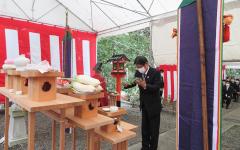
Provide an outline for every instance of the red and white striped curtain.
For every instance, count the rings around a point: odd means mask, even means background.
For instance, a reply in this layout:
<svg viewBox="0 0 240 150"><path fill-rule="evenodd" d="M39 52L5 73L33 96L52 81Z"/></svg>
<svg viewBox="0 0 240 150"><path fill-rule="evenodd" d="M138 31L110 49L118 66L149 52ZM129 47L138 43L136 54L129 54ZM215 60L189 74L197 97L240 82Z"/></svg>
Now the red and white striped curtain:
<svg viewBox="0 0 240 150"><path fill-rule="evenodd" d="M164 76L163 74L164 84L164 88L163 95L165 101L170 100L172 102L177 100L177 66L175 65L161 65L156 69L160 70L160 69L164 70Z"/></svg>
<svg viewBox="0 0 240 150"><path fill-rule="evenodd" d="M0 17L0 66L2 66L6 58L12 59L16 58L20 54L25 54L26 57L30 58L31 63L38 63L43 60L48 60L55 69L62 70L62 41L64 34L64 28L25 21L8 18ZM72 58L73 62L72 69L73 70L72 75L81 74L93 75L94 72L92 70L96 63L96 34L94 33L83 32L76 30L72 30L73 40ZM0 78L0 86L4 86L4 78L3 73Z"/></svg>

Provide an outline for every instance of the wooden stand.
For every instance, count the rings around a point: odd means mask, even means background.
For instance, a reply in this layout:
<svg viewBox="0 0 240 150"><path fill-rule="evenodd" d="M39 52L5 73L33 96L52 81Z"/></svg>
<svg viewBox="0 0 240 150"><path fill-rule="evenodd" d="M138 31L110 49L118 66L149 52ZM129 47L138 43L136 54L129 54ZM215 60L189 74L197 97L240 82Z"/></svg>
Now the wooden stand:
<svg viewBox="0 0 240 150"><path fill-rule="evenodd" d="M41 74L39 71L23 71L25 72L21 72L21 76L24 77L28 78L28 95L30 100L35 101L48 101L56 99L56 94L57 90L56 85L56 77L63 76L63 73L61 72L49 72Z"/></svg>
<svg viewBox="0 0 240 150"><path fill-rule="evenodd" d="M128 140L135 137L136 135L136 133L132 131L124 130L124 131L120 133L121 132L117 132L107 133L99 129L95 130L95 132L96 132L98 136L107 141L111 143L112 145L112 150L127 150L128 148Z"/></svg>
<svg viewBox="0 0 240 150"><path fill-rule="evenodd" d="M127 114L126 110L123 108L119 108L117 112L107 112L103 110L104 107L100 108L98 110L99 113L108 117L115 118L114 122L115 123L104 126L102 126L101 129L102 130L108 133L115 132L117 131L117 125L120 124L121 118L121 116Z"/></svg>
<svg viewBox="0 0 240 150"><path fill-rule="evenodd" d="M104 108L99 108L98 113L99 111L99 113L112 118L116 118L114 123L112 124L106 125L94 131L96 132L98 136L107 141L109 141L112 145L112 150L127 150L128 148L128 140L136 136L136 133L132 131L134 130L138 127L136 126L123 121L121 121L121 116L127 114L127 111L123 108L119 108L117 112L107 112L102 109ZM117 125L119 125L122 127L123 131L124 132L118 132L117 129Z"/></svg>
<svg viewBox="0 0 240 150"><path fill-rule="evenodd" d="M74 115L80 118L87 118L96 117L98 113L98 99L103 97L105 95L102 93L86 94L77 94L70 92L69 95L77 98L82 99L86 101L85 104L84 104L80 106L75 107L74 111Z"/></svg>
<svg viewBox="0 0 240 150"><path fill-rule="evenodd" d="M64 150L65 148L65 121L64 123L65 115L65 109L80 105L84 103L84 101L76 98L60 94L57 94L55 100L45 102L33 101L30 100L27 95L17 95L13 93L10 93L8 89L4 87L0 87L0 93L3 95L7 97L6 100L6 108L5 115L6 119L5 126L5 144L4 149L7 150L8 148L8 139L9 119L9 109L8 104L9 106L9 100L10 100L18 105L27 111L28 111L28 150L34 150L35 144L35 124L36 118L35 113L37 112L41 112L48 111L54 109L59 109L60 113L59 118L61 119L60 126L60 150Z"/></svg>
<svg viewBox="0 0 240 150"><path fill-rule="evenodd" d="M11 77L10 78L14 79L13 80L13 89L16 91L22 91L22 94L27 94L28 90L28 83L27 78L23 77L20 76L20 72L15 70L7 70L7 75Z"/></svg>

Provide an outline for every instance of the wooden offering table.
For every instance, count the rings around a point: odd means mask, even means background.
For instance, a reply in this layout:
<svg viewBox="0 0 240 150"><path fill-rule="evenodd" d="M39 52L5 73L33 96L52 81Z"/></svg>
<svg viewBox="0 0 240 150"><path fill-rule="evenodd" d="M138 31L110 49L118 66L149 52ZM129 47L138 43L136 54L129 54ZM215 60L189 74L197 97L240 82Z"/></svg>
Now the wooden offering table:
<svg viewBox="0 0 240 150"><path fill-rule="evenodd" d="M110 125L103 126L95 130L95 131L98 135L98 136L112 144L112 149L115 150L127 150L128 148L128 140L135 137L136 135L136 133L132 131L138 128L137 127L137 126L131 124L123 121L121 120L121 116L122 116L128 113L127 112L124 108L117 108L119 109L115 112L106 111L106 109L104 108L110 108L110 106L106 106L108 107L101 107L98 111L99 113L112 118L115 118L115 120L113 124L108 124ZM124 131L120 132L118 131L117 126L121 126L119 127Z"/></svg>
<svg viewBox="0 0 240 150"><path fill-rule="evenodd" d="M61 113L60 112L60 116L63 120L65 117L65 109L80 105L84 103L84 101L80 99L60 94L56 94L56 98L52 100L48 101L34 101L29 98L28 95L17 95L14 93L10 93L8 89L4 87L0 87L0 93L6 97L5 102L6 106L5 113L6 120L5 123L5 141L4 150L8 150L8 139L9 119L9 100L10 100L18 105L27 111L28 111L28 150L34 150L34 146L35 144L34 140L35 136L35 113L37 112L46 111L54 109L59 109ZM61 122L60 123L60 150L64 150L65 148L65 122L63 121Z"/></svg>
<svg viewBox="0 0 240 150"><path fill-rule="evenodd" d="M78 106L66 110L66 117L68 121L69 126L73 128L73 132L72 136L73 142L72 149L75 150L76 148L75 142L76 140L76 132L75 128L78 127L82 129L87 131L87 150L95 150L100 149L100 141L99 137L95 134L95 129L108 124L112 124L114 122L113 119L100 114L98 114L98 99L102 97L103 93L81 94L76 94L69 91L68 94L73 97L85 100L85 103L80 106ZM60 114L59 110L54 110L54 114L55 113ZM53 114L53 112L48 111L50 112L49 113Z"/></svg>
<svg viewBox="0 0 240 150"><path fill-rule="evenodd" d="M136 133L132 131L126 130L125 130L122 132L117 132L117 131L110 133L104 131L100 129L96 129L95 132L96 132L98 136L107 141L111 143L112 145L112 149L115 150L127 150L128 148L128 140L134 138L136 135ZM95 150L99 150L101 149L97 149Z"/></svg>
<svg viewBox="0 0 240 150"><path fill-rule="evenodd" d="M115 119L113 124L109 124L105 126L102 126L101 129L107 132L113 132L117 131L117 125L119 125L121 121L121 116L127 114L126 110L123 108L118 108L118 110L116 112L104 111L104 108L109 108L109 106L105 107L102 107L98 109L98 112L103 115Z"/></svg>

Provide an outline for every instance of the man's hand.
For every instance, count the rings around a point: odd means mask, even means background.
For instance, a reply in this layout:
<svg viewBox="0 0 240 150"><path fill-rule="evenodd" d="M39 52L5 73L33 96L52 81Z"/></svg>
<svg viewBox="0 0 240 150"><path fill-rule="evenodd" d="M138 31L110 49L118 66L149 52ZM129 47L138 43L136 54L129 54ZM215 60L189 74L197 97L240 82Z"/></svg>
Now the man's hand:
<svg viewBox="0 0 240 150"><path fill-rule="evenodd" d="M138 81L137 84L143 88L146 89L146 81L144 80L140 80L142 81Z"/></svg>
<svg viewBox="0 0 240 150"><path fill-rule="evenodd" d="M124 83L123 86L125 88L126 88L130 85L128 83Z"/></svg>

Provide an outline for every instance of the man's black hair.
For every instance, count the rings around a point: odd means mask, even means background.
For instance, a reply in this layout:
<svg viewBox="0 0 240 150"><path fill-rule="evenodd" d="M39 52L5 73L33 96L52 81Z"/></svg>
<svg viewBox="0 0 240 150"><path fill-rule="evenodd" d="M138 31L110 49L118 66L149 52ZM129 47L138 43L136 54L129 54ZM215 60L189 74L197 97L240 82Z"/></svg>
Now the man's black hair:
<svg viewBox="0 0 240 150"><path fill-rule="evenodd" d="M137 65L146 65L144 64L148 63L148 61L146 57L142 56L137 56L134 61L134 64Z"/></svg>
<svg viewBox="0 0 240 150"><path fill-rule="evenodd" d="M160 69L160 72L163 73L165 71L162 69Z"/></svg>

